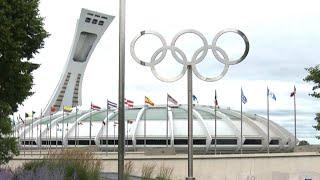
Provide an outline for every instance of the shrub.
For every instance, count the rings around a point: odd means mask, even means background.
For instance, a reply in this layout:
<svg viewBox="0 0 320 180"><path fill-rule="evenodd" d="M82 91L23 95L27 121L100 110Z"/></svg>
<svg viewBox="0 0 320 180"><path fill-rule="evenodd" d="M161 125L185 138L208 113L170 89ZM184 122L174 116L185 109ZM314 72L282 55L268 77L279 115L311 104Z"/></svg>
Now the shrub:
<svg viewBox="0 0 320 180"><path fill-rule="evenodd" d="M79 149L71 149L69 150L65 150L60 153L53 154L49 154L48 158L51 164L52 164L58 167L64 167L65 173L65 179L70 179L74 178L78 180L95 180L100 178L100 176L101 162L98 160L94 160L94 155L91 151L87 151Z"/></svg>
<svg viewBox="0 0 320 180"><path fill-rule="evenodd" d="M303 140L299 142L298 146L300 146L311 145L307 142L309 141Z"/></svg>
<svg viewBox="0 0 320 180"><path fill-rule="evenodd" d="M155 164L143 164L143 166L141 170L141 174L142 180L148 180L152 179L152 175L154 170L156 166Z"/></svg>
<svg viewBox="0 0 320 180"><path fill-rule="evenodd" d="M131 161L129 161L125 163L124 172L124 178L125 180L129 180L130 179L130 175L132 175L134 166L134 163Z"/></svg>
<svg viewBox="0 0 320 180"><path fill-rule="evenodd" d="M160 168L159 174L157 175L156 180L171 180L173 171L173 168L169 167L165 167L163 163Z"/></svg>

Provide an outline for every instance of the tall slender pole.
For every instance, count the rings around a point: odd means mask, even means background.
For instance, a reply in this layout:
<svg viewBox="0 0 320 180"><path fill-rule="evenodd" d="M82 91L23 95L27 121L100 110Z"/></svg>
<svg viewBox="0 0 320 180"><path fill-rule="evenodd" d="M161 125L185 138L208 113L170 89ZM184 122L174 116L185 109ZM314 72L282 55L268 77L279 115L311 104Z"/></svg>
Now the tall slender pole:
<svg viewBox="0 0 320 180"><path fill-rule="evenodd" d="M216 147L217 143L217 118L216 117L217 107L216 100L217 102L216 97L216 89L215 91L215 110L214 114L215 112L214 117L215 131L214 139L215 143L214 142L215 148L215 154L216 156L217 145Z"/></svg>
<svg viewBox="0 0 320 180"><path fill-rule="evenodd" d="M119 123L118 130L118 178L119 180L123 180L124 178L124 149L125 123L124 125L125 117L124 107L125 83L125 16L126 0L120 0L119 9L119 95L118 102L119 100L118 115L118 119Z"/></svg>
<svg viewBox="0 0 320 180"><path fill-rule="evenodd" d="M77 146L77 125L78 127L77 117L78 113L77 115L78 111L78 109L76 105L76 109L75 120L75 143L74 141L75 145L74 143L76 149Z"/></svg>
<svg viewBox="0 0 320 180"><path fill-rule="evenodd" d="M61 137L62 141L62 150L64 150L64 142L63 144L64 140L64 106L63 108L63 114L62 127L62 139Z"/></svg>
<svg viewBox="0 0 320 180"><path fill-rule="evenodd" d="M269 90L267 86L267 121L268 119L267 124L267 153L269 153L269 144L270 140L268 139L270 139L269 130Z"/></svg>
<svg viewBox="0 0 320 180"><path fill-rule="evenodd" d="M294 146L298 145L297 144L296 139L297 139L296 126L296 89L294 86L294 132L295 136L294 141Z"/></svg>
<svg viewBox="0 0 320 180"><path fill-rule="evenodd" d="M33 154L33 139L32 141L33 137L33 110L31 113L31 119L32 117L31 124L31 139L29 136L30 141L28 142L30 142L29 145L31 148L31 157Z"/></svg>
<svg viewBox="0 0 320 180"><path fill-rule="evenodd" d="M106 155L108 155L108 121L109 111L108 113L109 109L109 107L107 104L107 113L106 126L105 124L106 128L105 126L106 130Z"/></svg>
<svg viewBox="0 0 320 180"><path fill-rule="evenodd" d="M40 123L40 138L39 136L40 140L40 145L39 143L40 147L40 156L42 152L41 153L42 145L42 123L41 125L42 121L42 110L41 108L41 113L40 120L39 125Z"/></svg>
<svg viewBox="0 0 320 180"><path fill-rule="evenodd" d="M37 131L36 136L38 139L39 135L38 137L39 133L39 123L37 123ZM38 144L37 145L38 147Z"/></svg>
<svg viewBox="0 0 320 180"><path fill-rule="evenodd" d="M168 115L168 109L169 111L168 102L168 95L167 93L166 107L166 111L167 109L166 114L166 147L168 147L168 120L169 122L168 118L169 120Z"/></svg>
<svg viewBox="0 0 320 180"><path fill-rule="evenodd" d="M128 132L129 134L128 127L129 122L128 124L129 120L127 120L126 123L127 123L126 126L126 134L127 132L126 140L127 138L126 143L126 151L128 152L129 151L128 148L128 141L129 139Z"/></svg>
<svg viewBox="0 0 320 180"><path fill-rule="evenodd" d="M114 142L113 140L114 144L114 150L113 150L115 153L115 148L116 140L115 135L115 131L116 127L115 129L116 125L114 121ZM119 145L119 140L118 142L118 147Z"/></svg>
<svg viewBox="0 0 320 180"><path fill-rule="evenodd" d="M196 179L193 177L193 117L192 113L193 109L192 98L192 67L193 66L189 65L187 67L187 77L188 83L187 81L188 91L188 178L187 176L186 180L194 180Z"/></svg>
<svg viewBox="0 0 320 180"><path fill-rule="evenodd" d="M240 135L240 151L242 155L243 151L243 145L242 147L243 141L243 118L242 103L242 93L240 96L241 110L241 119L240 117L241 123L241 127L240 132L241 130ZM242 87L241 89L241 94L242 92Z"/></svg>
<svg viewBox="0 0 320 180"><path fill-rule="evenodd" d="M26 119L25 117L24 124L24 144L23 142L24 155L25 157L25 152L26 148L25 150L26 138Z"/></svg>
<svg viewBox="0 0 320 180"><path fill-rule="evenodd" d="M146 120L147 110L147 106L145 103L144 107L145 106L144 122L144 152L146 148Z"/></svg>
<svg viewBox="0 0 320 180"><path fill-rule="evenodd" d="M92 118L92 103L91 101L90 112L90 118L89 131L89 147L91 147L91 135L92 131L91 133Z"/></svg>
<svg viewBox="0 0 320 180"><path fill-rule="evenodd" d="M52 130L51 132L52 125L52 114L50 109L49 120L49 129L50 127L49 132L49 150L51 153L52 143Z"/></svg>

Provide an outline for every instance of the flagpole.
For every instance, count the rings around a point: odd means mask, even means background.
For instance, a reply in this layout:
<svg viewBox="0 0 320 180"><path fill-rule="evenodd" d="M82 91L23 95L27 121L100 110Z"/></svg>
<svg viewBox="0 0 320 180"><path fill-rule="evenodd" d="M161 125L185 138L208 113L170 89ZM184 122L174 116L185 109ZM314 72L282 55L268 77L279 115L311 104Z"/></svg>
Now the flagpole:
<svg viewBox="0 0 320 180"><path fill-rule="evenodd" d="M63 144L64 138L64 105L63 107L63 114L62 127L62 139L61 137L62 145L62 150L64 150L64 142Z"/></svg>
<svg viewBox="0 0 320 180"><path fill-rule="evenodd" d="M269 155L269 144L270 140L268 139L270 139L269 132L269 90L267 86L267 121L268 119L267 124L267 152Z"/></svg>
<svg viewBox="0 0 320 180"><path fill-rule="evenodd" d="M90 118L89 131L89 147L91 147L91 130L92 116L92 103L91 101L90 112Z"/></svg>
<svg viewBox="0 0 320 180"><path fill-rule="evenodd" d="M242 107L243 109L242 103L243 105L242 98L242 92L243 94L242 89L241 87L240 104L241 102L241 119L240 117L241 123L241 128L240 132L241 130L240 135L240 152L242 155L243 151L243 145L242 147L243 141L243 112Z"/></svg>
<svg viewBox="0 0 320 180"><path fill-rule="evenodd" d="M50 107L49 121L49 129L50 127L49 132L49 150L51 154L52 144L52 130L51 132L52 124L52 114L51 109ZM41 113L42 115L42 111L41 109Z"/></svg>
<svg viewBox="0 0 320 180"><path fill-rule="evenodd" d="M57 124L56 127L56 150L57 152L58 144L58 122L55 124Z"/></svg>
<svg viewBox="0 0 320 180"><path fill-rule="evenodd" d="M108 121L109 111L108 98L107 100L107 113L106 126L105 124L106 128L105 126L106 130L106 157L108 154Z"/></svg>
<svg viewBox="0 0 320 180"><path fill-rule="evenodd" d="M36 135L38 139L39 131L39 123L37 123L37 133L36 134L38 135Z"/></svg>
<svg viewBox="0 0 320 180"><path fill-rule="evenodd" d="M215 139L214 137L215 141L215 156L216 154L217 145L216 147L217 144L217 120L216 116L217 108L217 102L216 89L215 91L215 112L214 116L215 124Z"/></svg>
<svg viewBox="0 0 320 180"><path fill-rule="evenodd" d="M166 115L166 119L167 117L166 122L166 146L168 149L168 118L169 120L168 113L168 109L169 111L168 107L169 109L168 104L168 92L167 95L167 99L166 103L167 101L166 108L167 110Z"/></svg>
<svg viewBox="0 0 320 180"><path fill-rule="evenodd" d="M296 89L294 86L294 135L295 133L294 146L298 145L297 144L296 139L297 139L296 130Z"/></svg>
<svg viewBox="0 0 320 180"><path fill-rule="evenodd" d="M147 106L145 102L145 106L144 104L145 108L144 122L144 152L146 148L146 117L147 113L146 115L147 111Z"/></svg>
<svg viewBox="0 0 320 180"><path fill-rule="evenodd" d="M128 148L128 138L129 140L128 133L128 121L130 120L127 120L127 127L126 125L127 131L126 129L127 134L126 147L126 148L125 155L127 150L127 153L129 151Z"/></svg>
<svg viewBox="0 0 320 180"><path fill-rule="evenodd" d="M39 125L40 123L40 154L41 156L42 144L42 129L41 125L42 127L41 121L42 123L42 108L41 111L41 115Z"/></svg>
<svg viewBox="0 0 320 180"><path fill-rule="evenodd" d="M25 116L24 127L24 146L23 144L24 148L23 147L24 151L24 155L25 157L25 152L26 148L25 150L26 138L26 118Z"/></svg>
<svg viewBox="0 0 320 180"><path fill-rule="evenodd" d="M114 153L115 151L115 139L116 141L115 134L115 130L116 124L114 119ZM119 143L119 142L118 141L118 143Z"/></svg>
<svg viewBox="0 0 320 180"><path fill-rule="evenodd" d="M31 131L31 139L29 136L29 139L31 143L31 146L29 142L29 144L31 148L31 157L33 154L33 140L32 142L33 136L33 111L30 113L32 114L31 119L32 117L31 126L32 130Z"/></svg>
<svg viewBox="0 0 320 180"><path fill-rule="evenodd" d="M75 145L75 149L77 146L77 125L78 127L77 117L78 109L76 105L76 110L75 119L76 117L75 122L75 143L74 141Z"/></svg>

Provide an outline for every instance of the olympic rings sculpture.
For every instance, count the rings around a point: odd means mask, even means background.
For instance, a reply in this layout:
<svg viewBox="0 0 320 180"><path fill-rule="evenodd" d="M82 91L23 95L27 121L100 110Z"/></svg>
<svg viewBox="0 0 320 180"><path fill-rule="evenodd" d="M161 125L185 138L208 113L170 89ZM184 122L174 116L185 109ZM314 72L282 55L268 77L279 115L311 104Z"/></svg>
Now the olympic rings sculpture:
<svg viewBox="0 0 320 180"><path fill-rule="evenodd" d="M207 41L203 34L196 30L191 29L187 29L182 31L175 35L170 45L167 44L164 38L160 33L153 31L141 31L132 41L130 47L130 52L132 57L135 61L141 65L150 67L153 74L156 78L164 82L173 82L178 80L183 77L187 70L187 66L191 66L194 73L200 80L211 82L216 81L222 78L226 74L228 70L230 65L234 65L240 63L245 59L248 54L249 50L249 42L245 34L239 30L235 29L225 29L217 33L212 42L212 45L208 45ZM216 45L219 38L224 34L229 32L236 33L244 40L245 46L245 50L243 54L240 58L234 60L230 60L226 52L221 48ZM135 47L137 40L146 34L150 34L158 37L161 41L162 47L156 50L153 54L151 58L150 62L144 61L137 57L135 51ZM196 66L198 64L205 58L210 48L214 56L220 63L224 64L224 68L222 72L218 75L213 77L205 77L200 74ZM159 75L155 68L155 66L161 62L166 56L168 50L170 51L175 60L179 63L183 65L182 71L176 76L170 78L166 78ZM196 50L192 57L191 61L188 61L186 55L182 50L175 46L178 39L183 35L188 33L196 34L202 40L203 46ZM180 56L179 58L178 53Z"/></svg>

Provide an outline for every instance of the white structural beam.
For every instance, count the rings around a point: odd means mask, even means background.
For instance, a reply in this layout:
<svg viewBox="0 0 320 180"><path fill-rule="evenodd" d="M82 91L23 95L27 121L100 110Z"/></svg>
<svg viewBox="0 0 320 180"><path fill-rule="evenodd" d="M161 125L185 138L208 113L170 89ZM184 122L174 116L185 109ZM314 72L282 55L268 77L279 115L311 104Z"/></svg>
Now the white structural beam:
<svg viewBox="0 0 320 180"><path fill-rule="evenodd" d="M105 131L105 126L110 126L109 125L109 123L107 123L107 120L109 120L116 115L117 115L118 111L117 110L112 112L109 111L108 116L108 117L106 116L103 120L106 124L104 125L102 124L100 129L99 130L96 137L95 136L95 141L96 145L100 145L100 138L102 137L103 133L104 129ZM106 136L107 138L107 133ZM108 128L110 127L106 127Z"/></svg>
<svg viewBox="0 0 320 180"><path fill-rule="evenodd" d="M68 139L70 138L68 138L70 134L71 131L75 129L76 125L76 124L81 122L85 119L89 118L95 115L95 114L102 113L106 111L105 109L99 111L97 110L92 110L90 113L90 111L81 116L75 121L74 122L71 126L71 128L67 130L67 131L62 139L64 140L63 143L66 147L68 144ZM91 141L91 140L92 139L88 140Z"/></svg>
<svg viewBox="0 0 320 180"><path fill-rule="evenodd" d="M139 112L133 125L133 131L131 132L132 142L134 149L137 149L135 148L136 146L136 135L139 123L139 122L141 119L147 108L145 105Z"/></svg>
<svg viewBox="0 0 320 180"><path fill-rule="evenodd" d="M174 129L173 114L172 110L169 106L168 109L168 115L170 126L170 133L171 147L175 146L174 145Z"/></svg>
<svg viewBox="0 0 320 180"><path fill-rule="evenodd" d="M239 148L240 146L241 141L240 143L241 137L240 139L241 134L240 130L236 127L230 118L224 113L222 113L218 108L217 111L217 116L221 118L224 122L229 125L234 132L236 137L237 137L237 144ZM207 107L209 108L207 108L200 109L211 114L214 116L214 109ZM245 139L244 135L242 139L245 140ZM219 136L217 132L217 137Z"/></svg>

